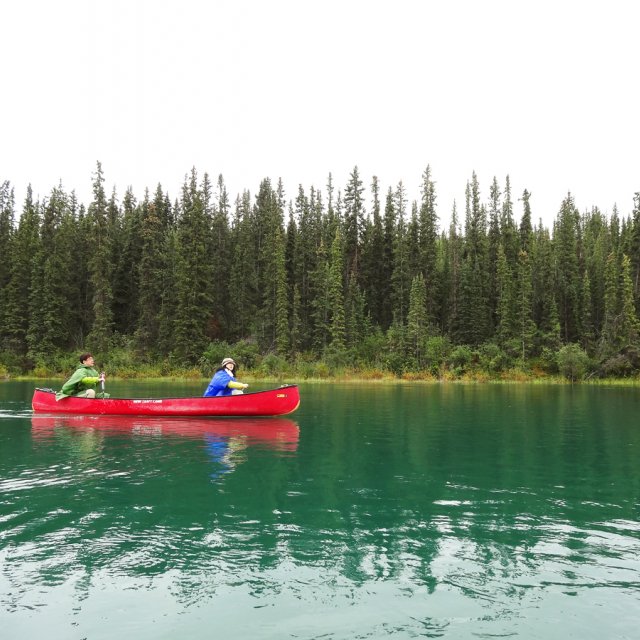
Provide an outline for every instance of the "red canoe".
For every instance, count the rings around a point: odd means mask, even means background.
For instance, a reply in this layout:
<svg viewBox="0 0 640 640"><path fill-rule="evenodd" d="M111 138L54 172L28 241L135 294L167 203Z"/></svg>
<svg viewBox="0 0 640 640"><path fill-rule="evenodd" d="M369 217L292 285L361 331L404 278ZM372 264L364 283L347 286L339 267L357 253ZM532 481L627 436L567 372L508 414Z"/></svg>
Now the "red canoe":
<svg viewBox="0 0 640 640"><path fill-rule="evenodd" d="M272 390L218 397L146 398L121 398L95 399L68 397L56 401L55 392L49 389L35 389L31 407L37 413L108 415L225 417L234 416L275 416L289 414L298 408L300 402L298 386L292 385Z"/></svg>

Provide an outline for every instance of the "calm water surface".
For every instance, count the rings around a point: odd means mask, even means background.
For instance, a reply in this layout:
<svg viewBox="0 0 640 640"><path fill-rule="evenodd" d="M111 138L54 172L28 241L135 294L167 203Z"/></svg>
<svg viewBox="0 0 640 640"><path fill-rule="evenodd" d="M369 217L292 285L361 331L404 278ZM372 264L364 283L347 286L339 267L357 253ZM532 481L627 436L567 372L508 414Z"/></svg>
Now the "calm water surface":
<svg viewBox="0 0 640 640"><path fill-rule="evenodd" d="M211 420L33 417L30 410L32 383L0 382L0 637L7 640L45 637L50 640L217 638L337 639L368 638L637 638L640 619L640 389L536 386L303 385L301 409L288 418L256 420ZM113 395L198 395L202 385L112 383Z"/></svg>

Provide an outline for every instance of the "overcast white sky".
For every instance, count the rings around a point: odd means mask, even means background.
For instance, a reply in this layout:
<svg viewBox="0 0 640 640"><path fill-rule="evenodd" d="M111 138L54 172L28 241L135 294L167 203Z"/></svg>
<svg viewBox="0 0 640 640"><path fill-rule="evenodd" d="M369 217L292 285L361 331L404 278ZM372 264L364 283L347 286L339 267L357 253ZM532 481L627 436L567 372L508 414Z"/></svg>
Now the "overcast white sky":
<svg viewBox="0 0 640 640"><path fill-rule="evenodd" d="M262 178L283 179L288 198L294 198L299 184L324 188L330 171L337 187L343 188L355 164L367 186L376 174L385 190L403 180L411 200L419 198L420 175L429 163L437 186L439 216L446 225L455 198L462 209L466 182L476 170L485 200L494 174L502 184L509 173L515 197L529 189L534 217L550 225L569 190L582 211L594 205L609 213L616 202L622 216L631 213L634 192L640 191L640 55L637 43L640 3L632 1L521 1L232 0L18 0L4 3L1 14L0 59L2 63L0 178L15 185L19 212L28 182L42 198L60 181L88 204L96 159L102 162L109 193L115 184L120 197L130 184L139 198L160 182L174 199L191 166L215 179L222 172L232 197L247 187L254 195Z"/></svg>

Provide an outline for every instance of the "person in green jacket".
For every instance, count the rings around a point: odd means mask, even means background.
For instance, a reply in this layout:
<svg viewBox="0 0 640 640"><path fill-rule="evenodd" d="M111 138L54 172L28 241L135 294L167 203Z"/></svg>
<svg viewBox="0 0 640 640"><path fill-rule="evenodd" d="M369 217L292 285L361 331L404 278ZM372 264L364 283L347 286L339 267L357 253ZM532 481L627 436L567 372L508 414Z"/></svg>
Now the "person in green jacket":
<svg viewBox="0 0 640 640"><path fill-rule="evenodd" d="M96 386L98 382L104 382L105 378L104 372L99 374L94 367L95 362L91 353L83 353L79 359L81 364L67 381L63 385L61 389L56 395L56 400L71 396L89 398L96 398ZM100 393L99 397L109 397L109 394L104 393Z"/></svg>

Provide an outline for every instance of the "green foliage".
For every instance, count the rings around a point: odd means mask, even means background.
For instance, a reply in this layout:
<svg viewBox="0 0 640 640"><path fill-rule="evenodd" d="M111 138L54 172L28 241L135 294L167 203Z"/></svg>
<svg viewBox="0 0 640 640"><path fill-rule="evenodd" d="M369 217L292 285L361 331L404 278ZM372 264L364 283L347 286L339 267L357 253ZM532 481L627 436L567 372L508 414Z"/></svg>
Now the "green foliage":
<svg viewBox="0 0 640 640"><path fill-rule="evenodd" d="M345 347L345 336L346 332L345 321L343 275L343 250L342 239L339 230L337 230L332 246L328 286L329 292L331 323L330 329L331 341L331 346L334 352L342 352Z"/></svg>
<svg viewBox="0 0 640 640"><path fill-rule="evenodd" d="M88 265L89 269L89 281L92 298L93 323L89 337L90 342L94 345L94 350L107 350L110 346L113 329L113 301L112 276L114 271L113 256L113 246L114 236L113 221L108 218L107 202L104 190L104 177L101 165L98 161L93 183L93 200L88 209L89 218L91 225L91 236L89 240L91 247L91 252Z"/></svg>
<svg viewBox="0 0 640 640"><path fill-rule="evenodd" d="M558 369L557 350L546 347L544 347L541 352L537 360L540 367L545 371L550 374L558 373Z"/></svg>
<svg viewBox="0 0 640 640"><path fill-rule="evenodd" d="M499 373L513 367L515 361L497 345L494 343L485 343L478 348L479 363L479 367L484 371L491 373Z"/></svg>
<svg viewBox="0 0 640 640"><path fill-rule="evenodd" d="M23 355L21 355L10 349L0 351L0 366L3 372L2 377L17 376L32 368L33 362L28 359Z"/></svg>
<svg viewBox="0 0 640 640"><path fill-rule="evenodd" d="M88 209L58 185L42 202L34 202L30 189L17 221L11 184L0 183L0 363L9 372L69 373L80 350L94 351L123 376L162 374L209 375L226 355L236 358L242 370L261 375L313 377L347 375L356 370L374 378L391 374L409 378L462 376L479 380L509 375L544 375L577 358L571 350L556 358L564 343L575 343L599 358L601 374L631 376L636 370L634 355L640 344L640 196L635 196L632 217L620 218L616 207L608 220L597 208L580 215L571 195L562 202L552 230L532 226L534 200L525 189L522 198L522 220L516 225L509 177L502 186L495 177L485 200L475 172L467 184L462 226L454 203L449 230L439 231L436 182L429 166L423 172L420 199L411 201L401 181L382 198L381 183L374 177L368 194L356 167L341 189L330 174L326 189L299 187L292 201L287 201L281 180L274 189L269 179L262 180L254 199L246 188L232 204L221 176L215 184L191 170L174 205L159 184L152 198L147 191L140 202L128 188L120 205L114 189L108 199L102 167L98 162Z"/></svg>
<svg viewBox="0 0 640 640"><path fill-rule="evenodd" d="M557 267L556 294L562 339L566 342L576 341L578 337L579 323L580 278L578 264L578 241L579 215L574 203L573 197L569 194L562 204L555 230L555 256Z"/></svg>
<svg viewBox="0 0 640 640"><path fill-rule="evenodd" d="M347 350L338 348L332 343L324 350L323 359L327 366L334 372L345 368L351 366L353 362L350 354Z"/></svg>
<svg viewBox="0 0 640 640"><path fill-rule="evenodd" d="M588 356L581 346L574 343L566 345L560 349L557 355L558 368L561 375L572 381L583 379L590 365L590 360Z"/></svg>
<svg viewBox="0 0 640 640"><path fill-rule="evenodd" d="M474 353L471 347L467 345L458 345L451 352L448 359L449 364L459 373L461 373L467 370L471 364L474 358Z"/></svg>
<svg viewBox="0 0 640 640"><path fill-rule="evenodd" d="M426 339L423 344L424 367L434 375L440 375L445 367L448 358L451 351L451 344L448 338L444 336L431 336Z"/></svg>
<svg viewBox="0 0 640 640"><path fill-rule="evenodd" d="M249 369L255 369L260 361L260 357L258 345L254 342L242 340L232 344L225 341L214 341L210 342L200 358L199 365L205 376L220 367L222 360L226 357L231 357L237 362L238 368Z"/></svg>
<svg viewBox="0 0 640 640"><path fill-rule="evenodd" d="M262 373L268 376L275 376L280 378L287 374L290 370L289 364L286 359L275 354L268 354L263 358L259 368L260 373Z"/></svg>
<svg viewBox="0 0 640 640"><path fill-rule="evenodd" d="M379 327L364 336L352 349L354 359L354 363L363 366L383 366L384 358L384 352L387 346L386 338Z"/></svg>
<svg viewBox="0 0 640 640"><path fill-rule="evenodd" d="M603 377L608 377L625 378L631 376L637 371L630 359L626 354L617 354L606 359L599 367L599 374Z"/></svg>
<svg viewBox="0 0 640 640"><path fill-rule="evenodd" d="M428 320L426 304L426 283L423 274L420 273L413 278L410 295L409 309L407 321L407 336L410 346L411 354L415 359L419 366L424 362L423 346L427 336L428 330Z"/></svg>

